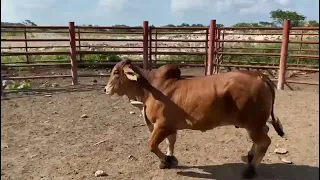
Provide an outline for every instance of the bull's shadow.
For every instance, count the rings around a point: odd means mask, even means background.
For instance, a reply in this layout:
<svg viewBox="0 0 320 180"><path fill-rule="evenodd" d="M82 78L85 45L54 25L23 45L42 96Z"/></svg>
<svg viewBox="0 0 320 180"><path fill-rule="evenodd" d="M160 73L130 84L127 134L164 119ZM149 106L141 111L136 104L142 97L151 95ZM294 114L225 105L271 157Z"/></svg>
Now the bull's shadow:
<svg viewBox="0 0 320 180"><path fill-rule="evenodd" d="M276 164L261 164L257 170L257 175L255 180L319 180L319 167L314 167L306 165L299 165L278 163ZM234 180L241 179L241 174L247 164L241 163L230 163L228 164L218 165L196 166L180 166L177 168L182 170L176 173L182 176L203 179L230 180ZM191 170L191 168L195 168L203 171L203 173L196 172Z"/></svg>

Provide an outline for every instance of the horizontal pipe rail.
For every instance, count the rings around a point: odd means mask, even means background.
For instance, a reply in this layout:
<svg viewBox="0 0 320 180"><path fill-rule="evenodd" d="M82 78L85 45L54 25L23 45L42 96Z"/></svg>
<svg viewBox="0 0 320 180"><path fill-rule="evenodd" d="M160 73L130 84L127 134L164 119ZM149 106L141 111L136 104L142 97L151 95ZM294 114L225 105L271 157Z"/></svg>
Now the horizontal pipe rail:
<svg viewBox="0 0 320 180"><path fill-rule="evenodd" d="M267 66L251 65L242 65L226 64L221 64L218 66L225 67L229 67L244 68L261 69L279 69L279 66ZM319 72L319 69L307 68L301 68L291 67L287 67L287 70L297 70L304 71Z"/></svg>
<svg viewBox="0 0 320 180"><path fill-rule="evenodd" d="M248 35L246 36L255 35L259 35L263 36L262 35L266 36L269 35L269 36L276 35L282 35L282 33L240 33L234 32L230 33L227 32L223 34L226 35ZM304 34L299 33L295 34L297 33L293 33L289 35L292 36L297 36L295 35L299 36L303 35L304 36L318 36L318 34L314 33L302 33Z"/></svg>
<svg viewBox="0 0 320 180"><path fill-rule="evenodd" d="M198 40L184 39L152 39L154 38L150 39L153 41L160 42L206 42L206 40Z"/></svg>
<svg viewBox="0 0 320 180"><path fill-rule="evenodd" d="M11 29L9 28L16 29L67 29L70 27L66 26L35 26L19 25L1 25L1 28L7 28Z"/></svg>

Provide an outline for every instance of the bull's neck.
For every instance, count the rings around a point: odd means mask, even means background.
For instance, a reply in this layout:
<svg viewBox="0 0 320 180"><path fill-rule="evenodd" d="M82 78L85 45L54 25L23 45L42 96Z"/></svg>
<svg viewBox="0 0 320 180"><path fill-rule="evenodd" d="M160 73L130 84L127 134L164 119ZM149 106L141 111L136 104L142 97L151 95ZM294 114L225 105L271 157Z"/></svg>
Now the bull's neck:
<svg viewBox="0 0 320 180"><path fill-rule="evenodd" d="M140 89L140 93L136 93L140 95L137 96L137 100L144 103L145 104L149 97L152 96L157 96L158 93L159 95L159 91L155 88L154 88L150 82L145 79L144 79L140 81L139 84Z"/></svg>
<svg viewBox="0 0 320 180"><path fill-rule="evenodd" d="M150 92L143 88L139 89L139 92L136 94L135 99L137 101L139 101L143 103L144 104L145 104L148 98L151 94Z"/></svg>
<svg viewBox="0 0 320 180"><path fill-rule="evenodd" d="M151 69L152 70L141 69L143 68L138 68L142 76L143 76L140 82L139 83L140 85L137 93L135 98L136 100L144 103L145 104L148 98L151 94L152 85L151 84L154 77L154 74L155 70Z"/></svg>

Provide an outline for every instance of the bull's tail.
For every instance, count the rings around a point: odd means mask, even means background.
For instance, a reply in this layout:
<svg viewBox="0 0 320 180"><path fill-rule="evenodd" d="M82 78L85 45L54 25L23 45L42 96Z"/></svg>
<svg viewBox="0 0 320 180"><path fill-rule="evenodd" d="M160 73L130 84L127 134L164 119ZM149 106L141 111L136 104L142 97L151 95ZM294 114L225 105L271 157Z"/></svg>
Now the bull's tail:
<svg viewBox="0 0 320 180"><path fill-rule="evenodd" d="M275 118L273 111L271 112L271 116L272 118L271 123L278 134L279 136L283 137L284 135L284 133L282 125L279 119L280 118Z"/></svg>
<svg viewBox="0 0 320 180"><path fill-rule="evenodd" d="M269 87L271 91L272 95L272 103L271 116L271 120L270 124L271 123L278 134L279 136L283 137L285 133L284 133L282 125L278 117L277 119L274 114L274 109L275 93L275 86L274 84L267 75L263 75L263 78L262 78L266 83Z"/></svg>

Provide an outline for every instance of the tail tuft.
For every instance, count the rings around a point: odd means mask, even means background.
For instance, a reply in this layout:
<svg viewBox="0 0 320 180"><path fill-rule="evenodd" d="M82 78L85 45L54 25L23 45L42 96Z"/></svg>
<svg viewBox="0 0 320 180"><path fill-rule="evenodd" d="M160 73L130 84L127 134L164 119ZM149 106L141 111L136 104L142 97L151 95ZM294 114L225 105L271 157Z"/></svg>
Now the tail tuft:
<svg viewBox="0 0 320 180"><path fill-rule="evenodd" d="M272 122L272 124L274 127L279 136L283 137L285 134L283 130L283 127L278 117L277 119L276 117L275 121Z"/></svg>

